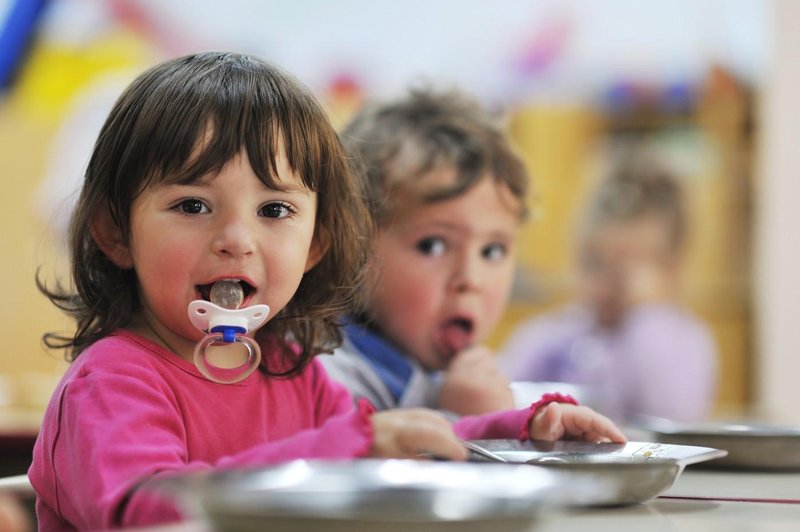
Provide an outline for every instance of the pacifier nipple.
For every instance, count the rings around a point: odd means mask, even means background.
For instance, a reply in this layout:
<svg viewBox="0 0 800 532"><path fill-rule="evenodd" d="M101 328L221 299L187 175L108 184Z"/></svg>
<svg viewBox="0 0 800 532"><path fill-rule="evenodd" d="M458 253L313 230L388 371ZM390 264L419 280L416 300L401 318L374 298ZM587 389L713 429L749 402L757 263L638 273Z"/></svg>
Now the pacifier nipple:
<svg viewBox="0 0 800 532"><path fill-rule="evenodd" d="M270 310L268 306L261 304L243 308L239 308L244 299L244 289L238 280L222 280L214 283L210 291L210 301L196 300L191 302L188 309L189 317L194 326L207 334L195 347L194 362L199 371L210 380L221 383L234 383L242 380L251 374L260 364L261 357L259 345L246 334L256 329L265 323Z"/></svg>
<svg viewBox="0 0 800 532"><path fill-rule="evenodd" d="M211 302L223 308L235 310L239 308L243 301L244 297L244 292L239 282L231 280L223 280L215 283L212 287L210 293L210 298Z"/></svg>

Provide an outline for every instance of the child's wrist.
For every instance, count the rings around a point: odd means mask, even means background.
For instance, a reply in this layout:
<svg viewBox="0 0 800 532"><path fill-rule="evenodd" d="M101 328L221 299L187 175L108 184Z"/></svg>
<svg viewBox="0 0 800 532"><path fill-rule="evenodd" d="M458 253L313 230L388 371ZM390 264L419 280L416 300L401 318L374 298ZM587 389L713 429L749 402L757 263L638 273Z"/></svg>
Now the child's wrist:
<svg viewBox="0 0 800 532"><path fill-rule="evenodd" d="M361 428L365 437L365 443L362 449L356 451L355 456L360 457L366 457L371 455L375 440L376 435L373 423L372 416L376 413L376 409L368 399L362 397L358 399L356 403L355 414L358 424Z"/></svg>
<svg viewBox="0 0 800 532"><path fill-rule="evenodd" d="M541 408L555 402L563 404L579 405L578 401L570 395L557 392L543 394L538 401L535 402L530 405L528 417L524 427L519 436L518 439L522 441L530 439L530 428L535 416Z"/></svg>
<svg viewBox="0 0 800 532"><path fill-rule="evenodd" d="M539 400L531 404L531 410L533 414L540 408L554 402L566 404L577 405L580 403L571 395L558 392L544 393Z"/></svg>

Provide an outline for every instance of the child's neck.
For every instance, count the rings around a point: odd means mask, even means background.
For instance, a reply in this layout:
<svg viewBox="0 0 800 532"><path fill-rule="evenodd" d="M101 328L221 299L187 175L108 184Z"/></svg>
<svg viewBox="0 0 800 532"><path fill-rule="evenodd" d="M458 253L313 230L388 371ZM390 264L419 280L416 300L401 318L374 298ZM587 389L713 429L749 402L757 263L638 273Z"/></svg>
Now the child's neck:
<svg viewBox="0 0 800 532"><path fill-rule="evenodd" d="M189 362L193 362L193 354L195 344L177 336L165 330L157 325L154 319L143 314L138 314L130 323L127 328L139 335L166 349Z"/></svg>

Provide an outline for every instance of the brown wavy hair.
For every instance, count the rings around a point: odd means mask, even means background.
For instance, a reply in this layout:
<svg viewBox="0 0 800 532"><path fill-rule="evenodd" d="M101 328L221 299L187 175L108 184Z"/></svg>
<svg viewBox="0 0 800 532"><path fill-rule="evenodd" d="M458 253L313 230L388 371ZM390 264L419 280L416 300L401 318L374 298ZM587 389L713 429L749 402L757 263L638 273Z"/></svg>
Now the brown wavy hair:
<svg viewBox="0 0 800 532"><path fill-rule="evenodd" d="M315 236L328 245L326 254L316 266L305 274L292 300L256 334L259 341L281 340L280 345L295 344L295 349L284 348L284 358L263 369L269 374L287 376L299 372L316 353L332 351L341 341L339 316L352 310L366 262L372 225L360 189L344 150L324 111L307 88L281 69L263 60L244 54L211 52L191 55L164 62L142 73L120 96L98 136L70 226L71 270L72 289L49 289L37 274L37 286L54 304L75 318L77 325L74 335L48 333L42 338L47 347L67 350L66 357L71 362L91 343L128 324L141 307L136 271L117 268L102 252L88 230L99 208L107 208L123 235L130 237L130 212L133 201L146 187L163 182L189 183L209 173L218 172L235 156L245 149L251 166L265 186L280 189L275 161L281 141L291 168L302 176L303 184L318 195Z"/></svg>
<svg viewBox="0 0 800 532"><path fill-rule="evenodd" d="M342 141L358 165L371 212L379 227L386 224L404 207L404 193L423 203L433 203L460 196L487 175L497 183L505 184L518 201L520 219L527 217L526 200L530 179L526 168L497 119L466 93L456 90L434 90L428 86L410 89L407 95L394 101L367 105L352 119L342 132ZM422 185L423 178L434 170L449 167L456 169L455 182L433 190Z"/></svg>

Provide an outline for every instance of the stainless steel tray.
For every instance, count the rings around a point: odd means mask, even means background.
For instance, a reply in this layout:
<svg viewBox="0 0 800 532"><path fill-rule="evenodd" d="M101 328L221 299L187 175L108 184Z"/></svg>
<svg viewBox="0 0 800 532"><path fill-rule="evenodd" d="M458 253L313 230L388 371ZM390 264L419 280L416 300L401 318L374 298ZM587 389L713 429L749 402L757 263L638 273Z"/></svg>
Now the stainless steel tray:
<svg viewBox="0 0 800 532"><path fill-rule="evenodd" d="M726 449L729 454L724 458L703 465L707 467L776 471L800 471L800 428L773 426L762 424L706 423L685 424L664 420L650 420L641 427L651 432L653 439L661 442L684 445L704 445Z"/></svg>
<svg viewBox="0 0 800 532"><path fill-rule="evenodd" d="M687 465L723 457L727 451L714 448L639 442L629 442L624 444L563 441L554 442L506 440L471 440L475 443L491 451L512 464L531 464L548 468L555 473L564 485L588 481L605 484L604 491L586 491L576 495L571 504L581 506L627 505L644 502L657 496L670 488ZM486 460L473 452L472 459L478 461Z"/></svg>
<svg viewBox="0 0 800 532"><path fill-rule="evenodd" d="M605 487L586 479L570 487L548 469L519 465L403 460L364 460L329 462L298 460L279 465L257 469L182 475L152 481L147 487L175 497L188 514L220 530L300 530L304 531L373 530L406 532L410 529L474 531L529 530L544 503L550 508L566 497L567 491L596 493Z"/></svg>

